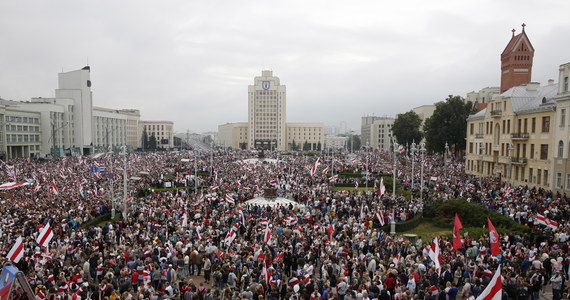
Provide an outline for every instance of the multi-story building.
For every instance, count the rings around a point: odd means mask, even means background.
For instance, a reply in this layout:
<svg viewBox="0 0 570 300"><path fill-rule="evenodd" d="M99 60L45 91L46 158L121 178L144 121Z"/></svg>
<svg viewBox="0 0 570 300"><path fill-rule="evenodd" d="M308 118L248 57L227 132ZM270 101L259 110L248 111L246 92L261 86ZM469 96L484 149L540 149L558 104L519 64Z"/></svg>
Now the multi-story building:
<svg viewBox="0 0 570 300"><path fill-rule="evenodd" d="M553 128L554 132L554 139L552 145L552 155L553 159L552 170L554 178L553 183L553 190L562 193L566 193L570 192L570 120L569 116L570 110L570 62L559 66L559 81L557 93L555 98L556 108L556 115Z"/></svg>
<svg viewBox="0 0 570 300"><path fill-rule="evenodd" d="M127 146L135 149L142 147L141 142L141 138L139 135L140 111L135 109L122 109L117 111L121 114L126 115L127 119L127 126L126 130L127 136Z"/></svg>
<svg viewBox="0 0 570 300"><path fill-rule="evenodd" d="M367 145L371 145L373 144L372 139L372 131L371 127L374 122L382 118L386 118L386 116L382 117L378 116L365 116L361 117L361 130L360 132L361 144L365 146Z"/></svg>
<svg viewBox="0 0 570 300"><path fill-rule="evenodd" d="M328 149L333 150L346 149L349 137L345 136L327 135L325 135L325 149L330 150Z"/></svg>
<svg viewBox="0 0 570 300"><path fill-rule="evenodd" d="M286 86L280 84L279 78L274 76L272 71L262 71L262 76L256 76L254 79L254 84L248 86L248 119L249 131L248 135L249 141L249 145L253 145L254 148L260 148L285 150L287 145L286 140Z"/></svg>
<svg viewBox="0 0 570 300"><path fill-rule="evenodd" d="M216 144L224 146L245 149L288 150L295 149L320 150L324 148L324 125L320 123L286 123L286 86L280 84L280 78L273 76L273 72L264 70L261 75L254 78L254 84L248 86L248 123L229 123L218 126L218 134L216 138Z"/></svg>
<svg viewBox="0 0 570 300"><path fill-rule="evenodd" d="M382 150L386 150L390 149L392 133L392 128L394 124L395 119L388 117L381 117L383 118L378 118L369 126L370 130L370 141L365 144L362 144L362 146L368 146Z"/></svg>
<svg viewBox="0 0 570 300"><path fill-rule="evenodd" d="M139 123L140 127L140 133L141 139L144 135L143 132L146 132L146 136L150 139L153 135L157 142L157 148L170 149L174 147L173 140L173 125L174 125L172 121L142 121L142 119Z"/></svg>
<svg viewBox="0 0 570 300"><path fill-rule="evenodd" d="M550 81L549 84L541 87L538 83L531 83L511 88L489 103L487 108L468 118L466 173L487 176L496 176L507 183L532 186L550 189L552 153L551 148L555 127L551 125L555 115L555 100L557 85Z"/></svg>
<svg viewBox="0 0 570 300"><path fill-rule="evenodd" d="M467 93L465 100L466 102L470 102L480 110L486 107L488 102L490 102L492 99L500 94L500 87L487 87L482 89L477 92L474 91Z"/></svg>
<svg viewBox="0 0 570 300"><path fill-rule="evenodd" d="M93 107L93 147L95 148L95 152L116 151L120 151L120 146L127 145L127 115L120 113L116 110L98 107Z"/></svg>

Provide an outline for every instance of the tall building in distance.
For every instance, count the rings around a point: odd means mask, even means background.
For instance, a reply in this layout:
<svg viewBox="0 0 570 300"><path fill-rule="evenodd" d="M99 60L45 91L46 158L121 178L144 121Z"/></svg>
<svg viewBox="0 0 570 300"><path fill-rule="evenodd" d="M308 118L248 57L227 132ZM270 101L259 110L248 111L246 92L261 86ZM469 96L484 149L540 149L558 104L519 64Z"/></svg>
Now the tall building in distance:
<svg viewBox="0 0 570 300"><path fill-rule="evenodd" d="M280 84L279 78L274 76L271 70L263 70L261 76L256 76L254 80L254 84L248 86L248 112L249 134L249 144L254 146L254 148L277 149L285 149L286 143L286 86Z"/></svg>
<svg viewBox="0 0 570 300"><path fill-rule="evenodd" d="M248 122L228 123L218 126L218 133L216 143L221 146L243 149L259 149L284 151L289 150L324 150L324 123L286 123L286 86L280 84L280 79L273 75L273 71L263 70L262 75L254 77L254 84L248 86Z"/></svg>
<svg viewBox="0 0 570 300"><path fill-rule="evenodd" d="M512 87L517 86L531 82L531 78L533 62L534 49L525 31L525 24L522 24L522 32L515 36L515 29L512 30L512 35L511 39L504 50L501 55L501 80L500 93L504 92Z"/></svg>

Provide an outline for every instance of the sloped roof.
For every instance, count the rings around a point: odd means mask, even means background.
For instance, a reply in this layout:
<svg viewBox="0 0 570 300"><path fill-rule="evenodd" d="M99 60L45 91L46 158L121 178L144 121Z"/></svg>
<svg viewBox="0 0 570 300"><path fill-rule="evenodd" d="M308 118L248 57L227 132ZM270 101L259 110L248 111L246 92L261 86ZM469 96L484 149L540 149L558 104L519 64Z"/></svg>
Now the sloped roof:
<svg viewBox="0 0 570 300"><path fill-rule="evenodd" d="M528 85L524 85L513 87L501 94L501 97L506 98L510 98L512 109L515 114L519 114L546 111L551 110L555 103L554 99L557 94L557 83L539 87L535 89L528 89Z"/></svg>
<svg viewBox="0 0 570 300"><path fill-rule="evenodd" d="M512 36L511 40L509 42L505 48L501 55L504 55L510 52L516 51L516 49L521 42L526 42L531 52L534 52L534 48L524 30L520 33L520 34Z"/></svg>

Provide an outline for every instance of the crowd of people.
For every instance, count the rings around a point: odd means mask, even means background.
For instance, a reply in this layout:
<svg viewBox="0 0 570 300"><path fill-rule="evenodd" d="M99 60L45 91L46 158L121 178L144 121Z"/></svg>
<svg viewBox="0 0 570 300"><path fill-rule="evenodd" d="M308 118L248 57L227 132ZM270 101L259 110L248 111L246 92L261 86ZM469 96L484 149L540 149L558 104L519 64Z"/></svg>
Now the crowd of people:
<svg viewBox="0 0 570 300"><path fill-rule="evenodd" d="M511 187L490 179L478 178L464 174L464 163L454 160L443 162L441 155L426 155L422 163L419 156L399 155L395 169L392 153L377 151L325 154L321 157L267 152L265 160L246 160L259 154L248 151L217 151L215 155L186 152L131 153L126 157L108 154L98 158L76 157L48 160L12 160L2 163L1 182L23 182L27 185L2 191L0 214L0 246L3 261L19 236L24 240L24 255L15 265L24 272L38 299L185 299L360 299L474 299L481 294L500 265L505 299L538 299L548 287L554 300L567 298L567 281L569 277L568 204L566 196L528 187ZM440 267L429 256L432 240L412 240L385 232L380 226L411 219L433 200L463 198L495 210L538 233L539 239L514 232L500 237L501 254L491 256L488 237L464 236L462 248L454 250L450 237L439 237ZM388 187L381 193L382 174L391 174L396 169L401 186L419 186L421 173L425 181L422 197L395 200ZM295 204L267 206L248 205L246 201L263 195L267 188L275 189L279 196L293 200ZM35 238L48 222L55 233L47 247L40 246ZM543 226L536 216L548 218L557 226ZM118 216L111 221L97 221L115 210ZM341 172L369 174L365 176L341 176ZM123 170L128 177L124 198ZM374 188L364 192L356 186ZM13 295L21 295L23 291L15 289Z"/></svg>

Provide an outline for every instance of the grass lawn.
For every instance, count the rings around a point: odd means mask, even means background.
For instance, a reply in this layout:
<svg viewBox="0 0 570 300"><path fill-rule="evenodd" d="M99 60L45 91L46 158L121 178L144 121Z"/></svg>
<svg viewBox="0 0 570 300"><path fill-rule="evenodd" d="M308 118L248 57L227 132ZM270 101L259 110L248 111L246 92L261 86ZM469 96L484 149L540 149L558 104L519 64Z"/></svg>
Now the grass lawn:
<svg viewBox="0 0 570 300"><path fill-rule="evenodd" d="M419 236L421 236L424 243L433 240L434 237L438 236L447 235L452 233L452 229L438 227L434 226L431 222L427 221L421 223L416 227L410 230L403 232L397 232L398 235L407 234L416 234Z"/></svg>

